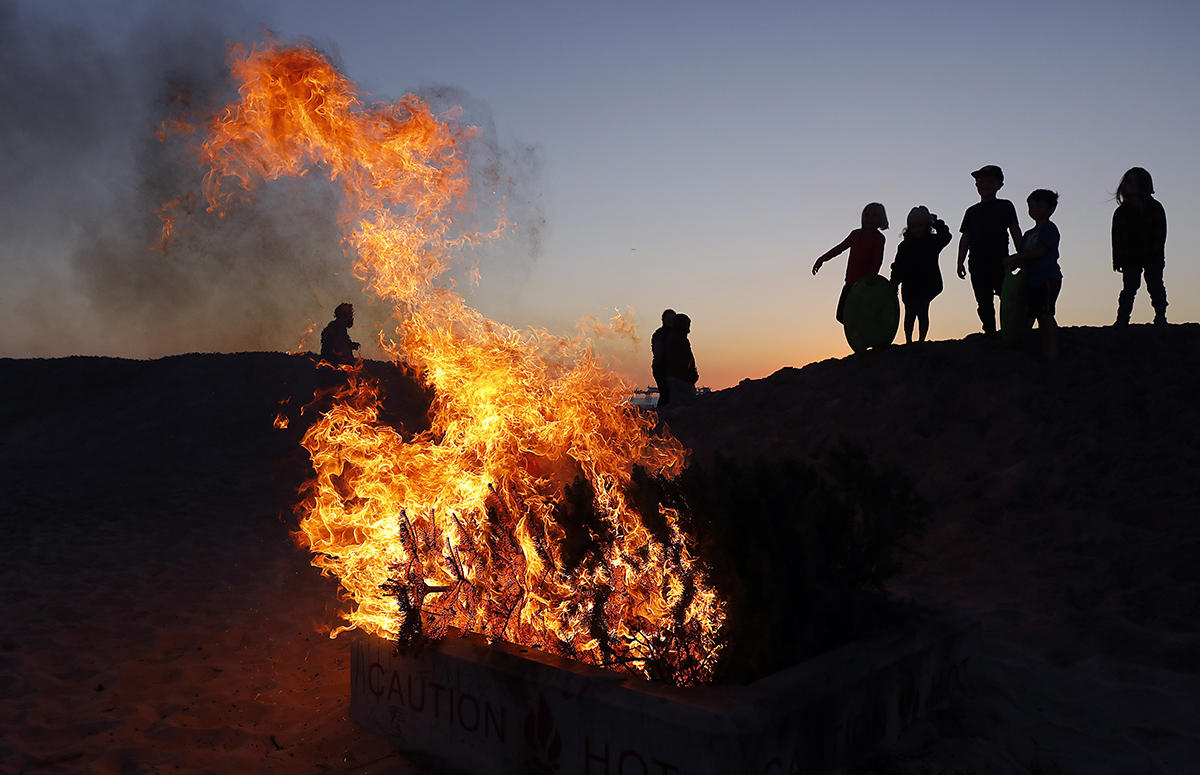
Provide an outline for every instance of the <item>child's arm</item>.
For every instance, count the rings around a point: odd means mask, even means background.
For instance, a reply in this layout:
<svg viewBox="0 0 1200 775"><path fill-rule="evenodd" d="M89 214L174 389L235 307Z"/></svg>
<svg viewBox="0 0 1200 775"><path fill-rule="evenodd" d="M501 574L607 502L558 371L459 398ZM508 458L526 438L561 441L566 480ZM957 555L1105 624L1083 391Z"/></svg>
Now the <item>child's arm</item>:
<svg viewBox="0 0 1200 775"><path fill-rule="evenodd" d="M1161 204L1151 198L1152 204L1155 205L1153 209L1153 219L1152 241L1156 251L1161 247L1165 252L1165 246L1167 235L1167 225L1165 211Z"/></svg>
<svg viewBox="0 0 1200 775"><path fill-rule="evenodd" d="M965 279L967 275L965 263L967 253L969 238L969 234L964 231L961 235L958 248L957 269L957 274L960 279Z"/></svg>
<svg viewBox="0 0 1200 775"><path fill-rule="evenodd" d="M850 247L853 239L853 232L847 238L818 258L814 264L811 272L816 275L822 264L840 254Z"/></svg>
<svg viewBox="0 0 1200 775"><path fill-rule="evenodd" d="M1013 240L1013 244L1014 250L1019 250L1021 245L1022 235L1015 207L1008 201L1009 216L1011 220L1008 230Z"/></svg>
<svg viewBox="0 0 1200 775"><path fill-rule="evenodd" d="M931 230L935 237L935 242L938 252L945 248L952 240L952 236L946 223L939 218L932 223Z"/></svg>
<svg viewBox="0 0 1200 775"><path fill-rule="evenodd" d="M1121 271L1124 264L1125 248L1125 232L1124 215L1119 206L1114 213L1112 221L1112 266L1114 271Z"/></svg>
<svg viewBox="0 0 1200 775"><path fill-rule="evenodd" d="M880 234L880 241L872 257L872 271L877 275L882 267L884 255L884 249L887 236Z"/></svg>
<svg viewBox="0 0 1200 775"><path fill-rule="evenodd" d="M1014 247L1021 245L1022 233L1018 222L1013 222L1009 228L1009 232L1013 240Z"/></svg>
<svg viewBox="0 0 1200 775"><path fill-rule="evenodd" d="M1034 243L1030 248L1019 251L1007 257L1004 261L1004 266L1006 270L1010 269L1013 265L1020 265L1029 260L1040 258L1048 253L1048 249L1045 246Z"/></svg>
<svg viewBox="0 0 1200 775"><path fill-rule="evenodd" d="M898 287L903 280L904 272L904 263L903 256L902 244L898 246L896 255L890 268L889 277L889 281L894 287Z"/></svg>

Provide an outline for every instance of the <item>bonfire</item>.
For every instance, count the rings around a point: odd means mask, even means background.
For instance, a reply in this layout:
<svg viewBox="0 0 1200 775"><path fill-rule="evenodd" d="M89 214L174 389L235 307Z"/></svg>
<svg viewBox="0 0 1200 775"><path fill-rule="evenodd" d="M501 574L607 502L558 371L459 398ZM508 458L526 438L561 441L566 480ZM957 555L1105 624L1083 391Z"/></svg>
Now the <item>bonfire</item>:
<svg viewBox="0 0 1200 775"><path fill-rule="evenodd" d="M469 229L469 146L480 130L459 124L456 112L437 114L417 95L372 104L311 45L268 43L231 49L230 60L238 96L200 127L176 118L168 126L192 133L206 170L201 193L210 210L225 212L264 181L314 174L325 175L340 194L340 219L355 275L395 313L378 338L389 358L414 370L433 393L429 430L408 438L380 420L381 389L357 368L346 367L344 388L302 439L314 466L297 534L322 572L337 577L346 595L344 621L330 636L353 629L405 643L467 631L682 685L710 679L720 653L724 603L708 581L679 511L666 505L641 514L630 492L635 476L674 477L686 466L687 450L670 435L655 433L653 420L627 402L631 387L603 364L589 339L515 328L487 319L458 294L447 275L461 249L501 237L508 225L502 215L490 232ZM578 509L568 508L567 494L589 514L587 551L565 553L564 541ZM170 237L176 202L164 208L164 239Z"/></svg>

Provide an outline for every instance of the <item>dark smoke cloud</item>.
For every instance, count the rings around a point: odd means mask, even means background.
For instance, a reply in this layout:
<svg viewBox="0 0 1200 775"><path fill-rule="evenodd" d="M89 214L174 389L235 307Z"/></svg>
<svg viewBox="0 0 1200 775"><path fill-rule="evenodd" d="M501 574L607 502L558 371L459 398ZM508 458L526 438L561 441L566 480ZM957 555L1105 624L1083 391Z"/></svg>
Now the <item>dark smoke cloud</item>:
<svg viewBox="0 0 1200 775"><path fill-rule="evenodd" d="M202 173L181 137L160 142L155 133L164 117L185 107L198 112L232 98L226 63L228 42L260 40L264 28L235 5L212 3L159 7L116 41L6 0L0 2L0 230L0 269L5 279L0 305L0 355L22 356L90 353L146 357L178 352L288 349L297 345L309 319L320 329L338 301L354 301L366 356L377 354L370 340L390 311L364 296L341 246L335 190L317 175L265 184L218 219L197 200ZM537 153L500 146L488 106L449 86L422 93L440 110L463 104L463 122L485 130L471 149L478 222L463 225L488 230L499 198L519 225L502 244L476 252L493 297L514 296L538 251L544 223L536 193ZM180 220L167 254L154 251L163 224L156 214L163 204L191 192L193 206Z"/></svg>
<svg viewBox="0 0 1200 775"><path fill-rule="evenodd" d="M70 275L62 260L79 230L78 217L112 189L102 182L110 173L107 159L123 152L108 142L127 133L128 86L116 75L116 64L82 28L30 18L30 11L0 0L0 259L4 278L0 285L0 354L21 354L32 350L44 330L52 337L68 339L76 324L44 312L50 306L74 306L80 302L66 290Z"/></svg>
<svg viewBox="0 0 1200 775"><path fill-rule="evenodd" d="M7 224L6 234L24 234L22 251L6 245L5 272L20 271L25 297L10 307L4 348L14 354L85 352L145 356L192 350L278 349L295 345L307 317L324 318L332 304L359 286L345 271L331 191L306 181L268 188L221 220L197 206L166 255L151 249L158 241L162 223L156 213L167 201L198 191L202 172L180 138L160 142L155 132L164 117L188 105L198 110L229 97L226 62L227 41L257 37L258 28L235 7L218 3L199 9L158 9L133 26L122 41L101 41L92 33L8 4L3 7L4 103L15 105L0 128L0 142L15 160L2 191L23 222Z"/></svg>

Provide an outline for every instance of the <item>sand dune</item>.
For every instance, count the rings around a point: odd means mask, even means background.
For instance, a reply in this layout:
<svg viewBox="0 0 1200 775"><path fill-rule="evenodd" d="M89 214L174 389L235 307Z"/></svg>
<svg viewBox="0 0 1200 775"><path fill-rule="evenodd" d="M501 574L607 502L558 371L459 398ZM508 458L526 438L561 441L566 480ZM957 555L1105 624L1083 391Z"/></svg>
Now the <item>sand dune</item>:
<svg viewBox="0 0 1200 775"><path fill-rule="evenodd" d="M934 508L931 522L895 592L970 612L982 621L981 651L972 668L971 695L915 733L876 768L888 772L1061 772L1065 773L1200 772L1200 516L1200 325L1065 330L1063 361L1047 365L1022 352L1000 349L982 338L914 345L791 369L712 395L674 418L671 429L703 459L719 450L736 455L814 455L828 440L843 437L865 448L876 463L907 473Z"/></svg>
<svg viewBox="0 0 1200 775"><path fill-rule="evenodd" d="M877 464L905 471L934 506L933 520L895 592L973 613L982 624L965 696L863 767L864 772L920 773L1195 772L1200 761L1200 500L1200 325L1066 330L1063 361L1051 366L976 338L904 347L791 369L711 395L672 418L671 427L702 459L721 449L738 456L812 454L838 435L864 446ZM283 432L271 427L281 401L312 391L311 365L302 357L250 353L180 356L153 361L108 359L0 360L0 524L8 541L1 573L0 772L437 772L436 767L396 755L348 721L348 646L321 633L336 618L336 585L319 576L289 538L292 498L308 469L295 426ZM392 415L406 425L420 424L421 392L400 379Z"/></svg>

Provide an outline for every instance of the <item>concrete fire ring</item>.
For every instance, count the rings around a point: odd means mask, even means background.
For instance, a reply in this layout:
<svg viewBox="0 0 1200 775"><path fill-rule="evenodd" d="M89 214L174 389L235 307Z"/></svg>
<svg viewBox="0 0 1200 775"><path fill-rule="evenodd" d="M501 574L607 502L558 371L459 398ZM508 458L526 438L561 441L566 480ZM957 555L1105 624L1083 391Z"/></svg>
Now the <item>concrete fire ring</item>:
<svg viewBox="0 0 1200 775"><path fill-rule="evenodd" d="M940 615L875 638L850 644L745 686L679 688L663 686L507 643L488 644L481 638L457 633L415 652L398 654L393 643L359 633L352 635L351 716L362 727L392 742L398 749L431 754L462 770L481 775L731 775L787 775L821 773L850 764L867 752L895 739L906 727L945 700L959 680L971 647L974 622L957 615Z"/></svg>

